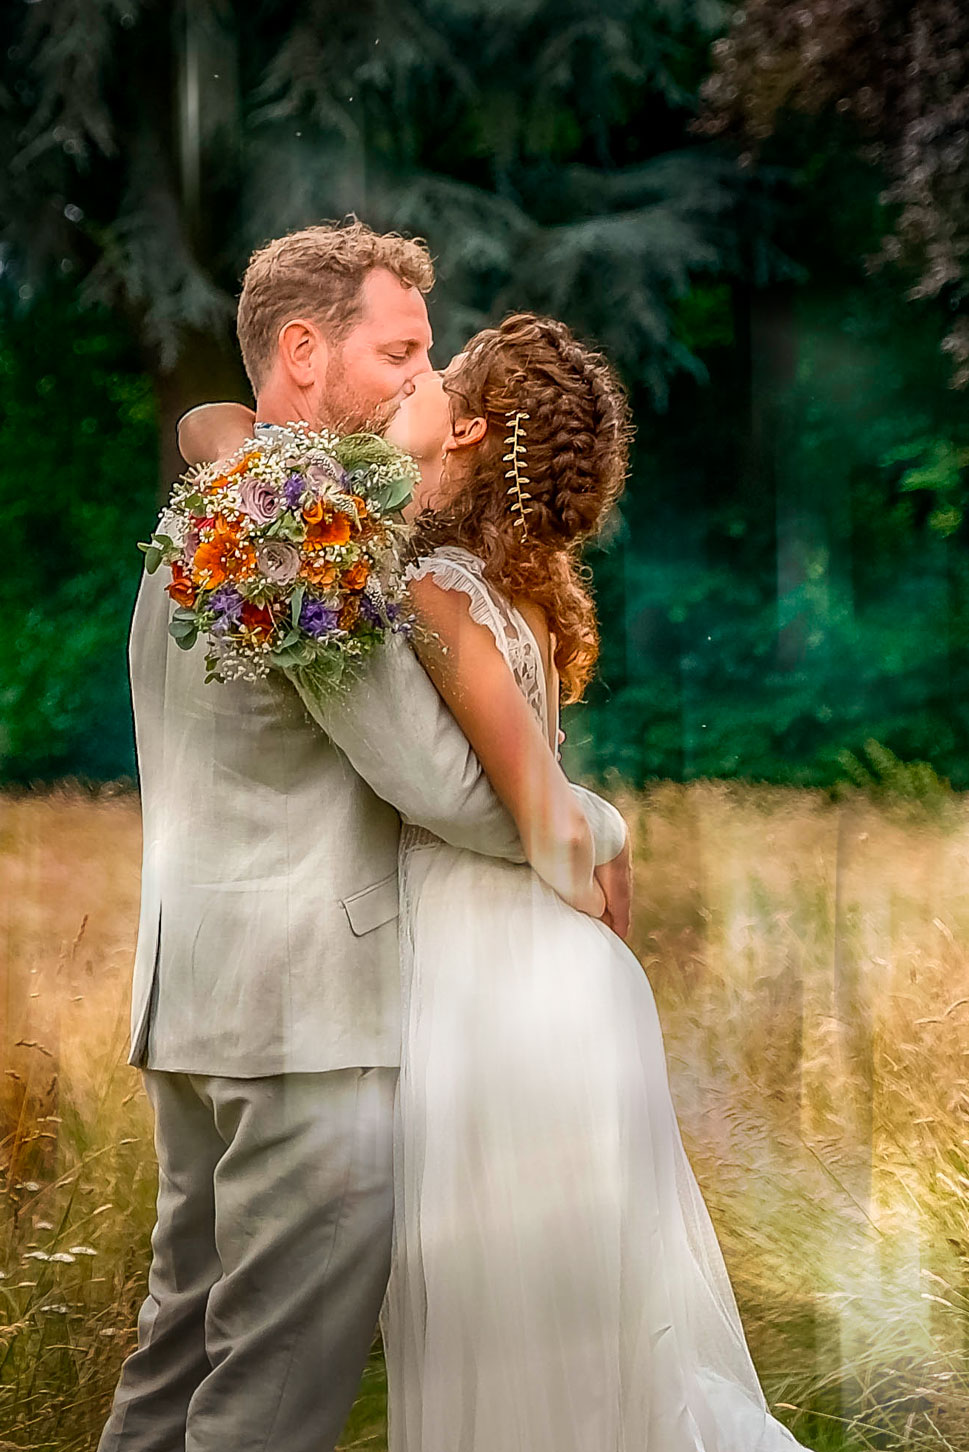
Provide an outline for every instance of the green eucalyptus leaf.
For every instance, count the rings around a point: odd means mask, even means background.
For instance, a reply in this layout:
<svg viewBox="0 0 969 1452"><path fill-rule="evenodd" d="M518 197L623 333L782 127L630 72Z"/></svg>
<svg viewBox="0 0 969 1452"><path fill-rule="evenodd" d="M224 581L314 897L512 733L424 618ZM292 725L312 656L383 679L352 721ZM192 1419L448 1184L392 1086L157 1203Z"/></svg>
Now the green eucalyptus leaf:
<svg viewBox="0 0 969 1452"><path fill-rule="evenodd" d="M198 637L198 627L196 623L189 624L188 622L173 620L169 626L169 633L181 649L188 650L193 647Z"/></svg>
<svg viewBox="0 0 969 1452"><path fill-rule="evenodd" d="M391 512L404 506L410 499L412 495L412 481L402 474L395 479L389 481L373 492L373 498L382 512Z"/></svg>

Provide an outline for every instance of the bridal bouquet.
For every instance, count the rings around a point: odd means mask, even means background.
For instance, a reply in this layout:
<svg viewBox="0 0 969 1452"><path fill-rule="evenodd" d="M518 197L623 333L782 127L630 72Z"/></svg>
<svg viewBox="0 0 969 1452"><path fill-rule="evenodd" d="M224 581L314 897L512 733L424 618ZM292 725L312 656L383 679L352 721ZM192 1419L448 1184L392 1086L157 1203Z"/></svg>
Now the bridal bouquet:
<svg viewBox="0 0 969 1452"><path fill-rule="evenodd" d="M172 575L166 591L177 604L169 628L177 644L187 651L201 638L206 648L207 680L254 679L276 669L294 671L311 686L324 691L336 685L349 665L360 661L389 634L404 629L402 575L406 527L387 516L408 500L418 476L412 457L373 434L337 435L300 426L261 425L229 461L193 468L177 482L149 543L141 545L150 574L165 565Z"/></svg>

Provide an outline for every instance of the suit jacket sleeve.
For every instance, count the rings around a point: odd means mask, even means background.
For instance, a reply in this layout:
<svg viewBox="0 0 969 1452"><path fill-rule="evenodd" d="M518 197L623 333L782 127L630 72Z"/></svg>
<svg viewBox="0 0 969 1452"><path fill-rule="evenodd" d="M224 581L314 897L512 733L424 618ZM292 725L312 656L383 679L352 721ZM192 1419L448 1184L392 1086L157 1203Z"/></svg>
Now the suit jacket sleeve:
<svg viewBox="0 0 969 1452"><path fill-rule="evenodd" d="M518 862L524 860L517 829L509 812L496 796L466 738L403 637L392 635L368 661L367 669L348 686L320 699L295 676L291 678L309 713L379 797L393 804L405 822L425 827L451 845ZM622 849L626 826L615 808L581 788L575 788L595 839L597 862L608 861Z"/></svg>

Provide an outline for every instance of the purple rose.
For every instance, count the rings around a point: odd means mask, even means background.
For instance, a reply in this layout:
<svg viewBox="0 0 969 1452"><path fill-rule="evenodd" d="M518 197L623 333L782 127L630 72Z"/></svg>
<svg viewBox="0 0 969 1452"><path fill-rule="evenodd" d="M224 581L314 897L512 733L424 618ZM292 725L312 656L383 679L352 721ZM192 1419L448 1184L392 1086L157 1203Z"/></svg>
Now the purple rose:
<svg viewBox="0 0 969 1452"><path fill-rule="evenodd" d="M257 549L257 561L260 571L268 580L277 585L287 585L297 578L300 566L300 556L298 551L292 544L277 540L269 540L260 544Z"/></svg>
<svg viewBox="0 0 969 1452"><path fill-rule="evenodd" d="M280 512L281 502L276 490L254 476L246 475L239 484L239 497L242 508L254 522L260 525L267 524L274 520Z"/></svg>
<svg viewBox="0 0 969 1452"><path fill-rule="evenodd" d="M301 476L297 474L291 474L283 484L283 498L287 508L292 511L298 511L300 507L304 490L304 482Z"/></svg>
<svg viewBox="0 0 969 1452"><path fill-rule="evenodd" d="M321 601L307 598L302 605L299 622L302 629L315 638L320 638L338 629L339 611L335 608L326 605Z"/></svg>

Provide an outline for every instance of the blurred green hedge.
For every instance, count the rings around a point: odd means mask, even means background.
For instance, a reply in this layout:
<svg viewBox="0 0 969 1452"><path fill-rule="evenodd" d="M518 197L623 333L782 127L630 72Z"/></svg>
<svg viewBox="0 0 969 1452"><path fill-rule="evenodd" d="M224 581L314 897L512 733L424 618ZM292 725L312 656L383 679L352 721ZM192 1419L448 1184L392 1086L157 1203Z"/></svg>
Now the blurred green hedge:
<svg viewBox="0 0 969 1452"><path fill-rule="evenodd" d="M15 782L51 779L67 774L104 780L134 774L134 759L127 680L126 636L142 562L135 541L146 536L157 507L158 456L153 391L121 326L105 311L81 309L67 288L54 290L25 305L0 294L0 537L4 545L0 579L0 778Z"/></svg>

